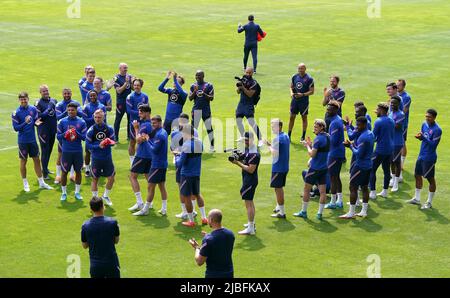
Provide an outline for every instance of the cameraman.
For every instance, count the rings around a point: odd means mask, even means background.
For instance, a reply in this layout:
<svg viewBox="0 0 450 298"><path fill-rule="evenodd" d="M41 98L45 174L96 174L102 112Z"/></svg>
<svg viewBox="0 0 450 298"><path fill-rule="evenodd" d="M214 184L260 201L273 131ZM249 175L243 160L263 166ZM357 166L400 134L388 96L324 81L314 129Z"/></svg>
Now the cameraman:
<svg viewBox="0 0 450 298"><path fill-rule="evenodd" d="M229 161L239 166L242 170L242 176L243 184L240 191L241 196L245 203L249 223L243 226L247 227L243 230L238 232L239 235L255 235L255 224L254 220L255 214L255 207L253 201L256 188L258 184L258 175L257 171L260 160L260 155L257 150L257 148L254 144L254 137L252 132L245 132L244 136L245 142L245 152L237 159L232 159Z"/></svg>
<svg viewBox="0 0 450 298"><path fill-rule="evenodd" d="M253 68L249 67L245 69L245 74L241 80L236 83L236 88L237 94L240 94L240 100L236 110L236 120L238 128L240 135L239 141L243 141L243 136L245 132L243 122L243 118L246 117L249 124L253 129L257 135L259 141L258 146L262 146L263 142L259 128L256 123L254 118L255 108L255 98L259 95L260 91L260 87L257 81L253 79Z"/></svg>

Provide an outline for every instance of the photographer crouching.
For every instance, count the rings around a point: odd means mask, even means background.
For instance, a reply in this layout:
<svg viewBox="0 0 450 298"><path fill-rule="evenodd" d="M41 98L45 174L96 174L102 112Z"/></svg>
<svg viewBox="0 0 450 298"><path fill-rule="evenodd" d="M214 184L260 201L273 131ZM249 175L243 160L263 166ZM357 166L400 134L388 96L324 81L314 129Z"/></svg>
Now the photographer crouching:
<svg viewBox="0 0 450 298"><path fill-rule="evenodd" d="M238 166L242 169L242 177L243 183L240 192L242 198L245 202L245 205L247 210L248 224L244 225L245 229L237 233L240 235L255 235L255 207L253 201L254 196L258 182L258 174L257 172L260 161L260 155L254 143L254 138L253 133L249 132L244 132L245 152L242 153L237 151L233 151L233 154L229 157L229 161Z"/></svg>
<svg viewBox="0 0 450 298"><path fill-rule="evenodd" d="M247 67L245 70L245 74L242 78L236 77L234 78L238 80L236 84L236 90L239 95L240 93L240 99L236 111L236 121L237 125L240 135L239 142L242 142L244 138L243 136L245 131L243 123L243 118L246 117L249 124L253 129L257 136L259 140L258 146L262 146L263 144L261 133L258 127L254 118L255 111L255 107L259 100L260 96L261 88L257 81L253 79L253 68Z"/></svg>

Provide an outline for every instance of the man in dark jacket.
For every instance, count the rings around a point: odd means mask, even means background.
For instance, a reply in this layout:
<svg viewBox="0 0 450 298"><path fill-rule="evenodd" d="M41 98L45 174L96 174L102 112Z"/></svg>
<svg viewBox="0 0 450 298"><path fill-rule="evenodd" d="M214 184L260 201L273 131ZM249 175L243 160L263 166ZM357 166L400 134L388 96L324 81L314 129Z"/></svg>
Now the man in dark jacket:
<svg viewBox="0 0 450 298"><path fill-rule="evenodd" d="M237 32L240 33L245 31L244 57L243 61L244 65L244 71L247 67L248 56L251 50L252 54L253 64L254 73L256 73L257 67L257 60L258 38L258 32L262 36L264 36L264 33L258 24L254 23L254 16L249 14L247 24L243 26L239 23Z"/></svg>

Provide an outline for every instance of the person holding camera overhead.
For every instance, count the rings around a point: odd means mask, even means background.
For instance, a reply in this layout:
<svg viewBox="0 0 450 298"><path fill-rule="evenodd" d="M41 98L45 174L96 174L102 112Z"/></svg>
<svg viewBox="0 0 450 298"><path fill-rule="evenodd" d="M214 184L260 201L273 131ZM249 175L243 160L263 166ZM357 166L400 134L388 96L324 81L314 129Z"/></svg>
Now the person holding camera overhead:
<svg viewBox="0 0 450 298"><path fill-rule="evenodd" d="M261 157L254 143L254 137L252 132L245 132L244 136L245 142L245 152L240 154L237 156L230 156L228 160L242 169L242 177L243 183L240 192L242 198L245 202L246 210L247 208L248 224L244 224L245 229L237 233L240 235L254 235L256 231L255 226L255 207L253 201L254 196L258 182L258 174L257 172Z"/></svg>
<svg viewBox="0 0 450 298"><path fill-rule="evenodd" d="M258 145L260 148L263 144L261 133L258 127L254 118L255 106L259 100L261 89L257 81L253 79L253 68L249 67L245 69L245 75L241 78L235 77L238 81L236 84L237 89L236 90L239 95L240 93L240 99L238 105L236 109L236 121L238 129L240 134L240 138L236 141L241 142L244 140L244 133L245 131L243 123L243 118L246 117L249 124L253 129L259 140Z"/></svg>

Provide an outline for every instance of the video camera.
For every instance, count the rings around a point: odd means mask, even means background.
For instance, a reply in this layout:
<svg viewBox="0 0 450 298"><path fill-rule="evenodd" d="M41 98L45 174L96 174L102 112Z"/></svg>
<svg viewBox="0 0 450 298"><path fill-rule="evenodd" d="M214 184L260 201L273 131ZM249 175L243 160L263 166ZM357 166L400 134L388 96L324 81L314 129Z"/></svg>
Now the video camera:
<svg viewBox="0 0 450 298"><path fill-rule="evenodd" d="M231 152L231 155L227 157L230 162L236 161L235 160L239 161L243 161L245 157L243 153L238 149L236 148L232 148L234 149L226 149L225 148L224 153Z"/></svg>
<svg viewBox="0 0 450 298"><path fill-rule="evenodd" d="M236 86L237 87L239 87L246 84L247 79L244 75L244 77L240 77L236 76L234 77L236 81L237 79Z"/></svg>

